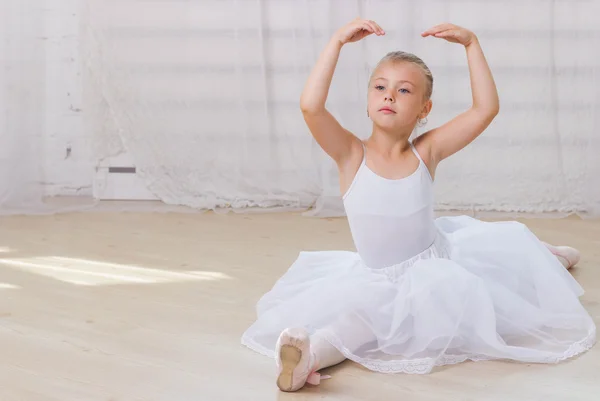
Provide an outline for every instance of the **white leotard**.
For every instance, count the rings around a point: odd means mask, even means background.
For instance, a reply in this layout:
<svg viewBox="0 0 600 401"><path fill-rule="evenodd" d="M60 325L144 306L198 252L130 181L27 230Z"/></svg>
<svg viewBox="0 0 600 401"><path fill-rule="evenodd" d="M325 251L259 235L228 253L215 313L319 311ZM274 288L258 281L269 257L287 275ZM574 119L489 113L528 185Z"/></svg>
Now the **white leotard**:
<svg viewBox="0 0 600 401"><path fill-rule="evenodd" d="M372 268L381 268L398 264L422 252L432 245L437 235L434 219L433 202L433 182L427 167L411 142L411 148L420 162L414 173L402 179L388 179L375 174L366 164L366 148L364 149L362 162L349 188L343 196L344 205L356 249L366 265Z"/></svg>

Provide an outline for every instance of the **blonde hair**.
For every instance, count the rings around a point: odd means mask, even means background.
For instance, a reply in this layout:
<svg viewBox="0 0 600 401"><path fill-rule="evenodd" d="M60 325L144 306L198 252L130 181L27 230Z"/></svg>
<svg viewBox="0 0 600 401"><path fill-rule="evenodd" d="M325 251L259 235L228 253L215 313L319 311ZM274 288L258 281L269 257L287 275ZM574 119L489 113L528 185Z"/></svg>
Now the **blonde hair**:
<svg viewBox="0 0 600 401"><path fill-rule="evenodd" d="M433 76L430 70L423 60L415 55L414 54L401 51L394 51L387 54L378 62L373 72L382 64L389 62L407 62L412 63L418 66L422 71L426 79L425 101L431 98L433 87Z"/></svg>

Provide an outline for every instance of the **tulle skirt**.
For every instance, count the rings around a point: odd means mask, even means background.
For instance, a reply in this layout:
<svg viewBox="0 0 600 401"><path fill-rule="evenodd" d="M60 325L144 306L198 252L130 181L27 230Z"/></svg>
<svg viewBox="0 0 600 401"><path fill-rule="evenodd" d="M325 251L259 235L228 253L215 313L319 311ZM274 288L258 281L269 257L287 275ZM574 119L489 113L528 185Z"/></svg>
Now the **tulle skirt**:
<svg viewBox="0 0 600 401"><path fill-rule="evenodd" d="M423 252L404 262L382 269L369 269L356 252L343 251L302 252L290 268L257 303L257 319L242 336L242 343L257 352L272 357L279 334L287 327L305 327L310 333L322 335L346 357L372 370L381 372L428 373L436 366L458 363L467 360L486 360L501 359L533 363L555 363L586 351L595 344L596 333L595 324L578 299L583 293L582 288L556 258L524 225L517 222L483 222L466 216L437 218L438 237L433 245Z"/></svg>

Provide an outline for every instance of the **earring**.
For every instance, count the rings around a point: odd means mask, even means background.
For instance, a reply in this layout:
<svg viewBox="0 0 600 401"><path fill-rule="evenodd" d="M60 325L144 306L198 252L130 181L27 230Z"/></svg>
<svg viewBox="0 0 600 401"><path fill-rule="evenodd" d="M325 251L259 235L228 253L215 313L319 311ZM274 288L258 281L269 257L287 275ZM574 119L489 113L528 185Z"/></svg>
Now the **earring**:
<svg viewBox="0 0 600 401"><path fill-rule="evenodd" d="M423 118L425 119L421 119L418 121L418 125L421 127L427 124L428 120L427 121L427 117Z"/></svg>

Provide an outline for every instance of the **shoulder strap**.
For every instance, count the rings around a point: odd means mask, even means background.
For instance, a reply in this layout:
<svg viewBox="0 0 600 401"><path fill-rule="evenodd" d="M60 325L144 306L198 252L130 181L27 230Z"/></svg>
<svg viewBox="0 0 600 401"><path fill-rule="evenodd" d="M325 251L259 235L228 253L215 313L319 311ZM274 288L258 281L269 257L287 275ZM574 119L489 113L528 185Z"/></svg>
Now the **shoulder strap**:
<svg viewBox="0 0 600 401"><path fill-rule="evenodd" d="M434 181L430 171L427 165L422 158L418 152L416 148L412 142L410 142L410 145L414 153L419 160L420 162L420 169L422 166L427 173L427 175L432 182Z"/></svg>
<svg viewBox="0 0 600 401"><path fill-rule="evenodd" d="M423 162L423 160L417 150L412 141L411 140L410 145L412 150L416 156L419 160L419 161Z"/></svg>
<svg viewBox="0 0 600 401"><path fill-rule="evenodd" d="M366 164L366 146L362 140L361 139L361 144L363 148L363 156L361 164Z"/></svg>

